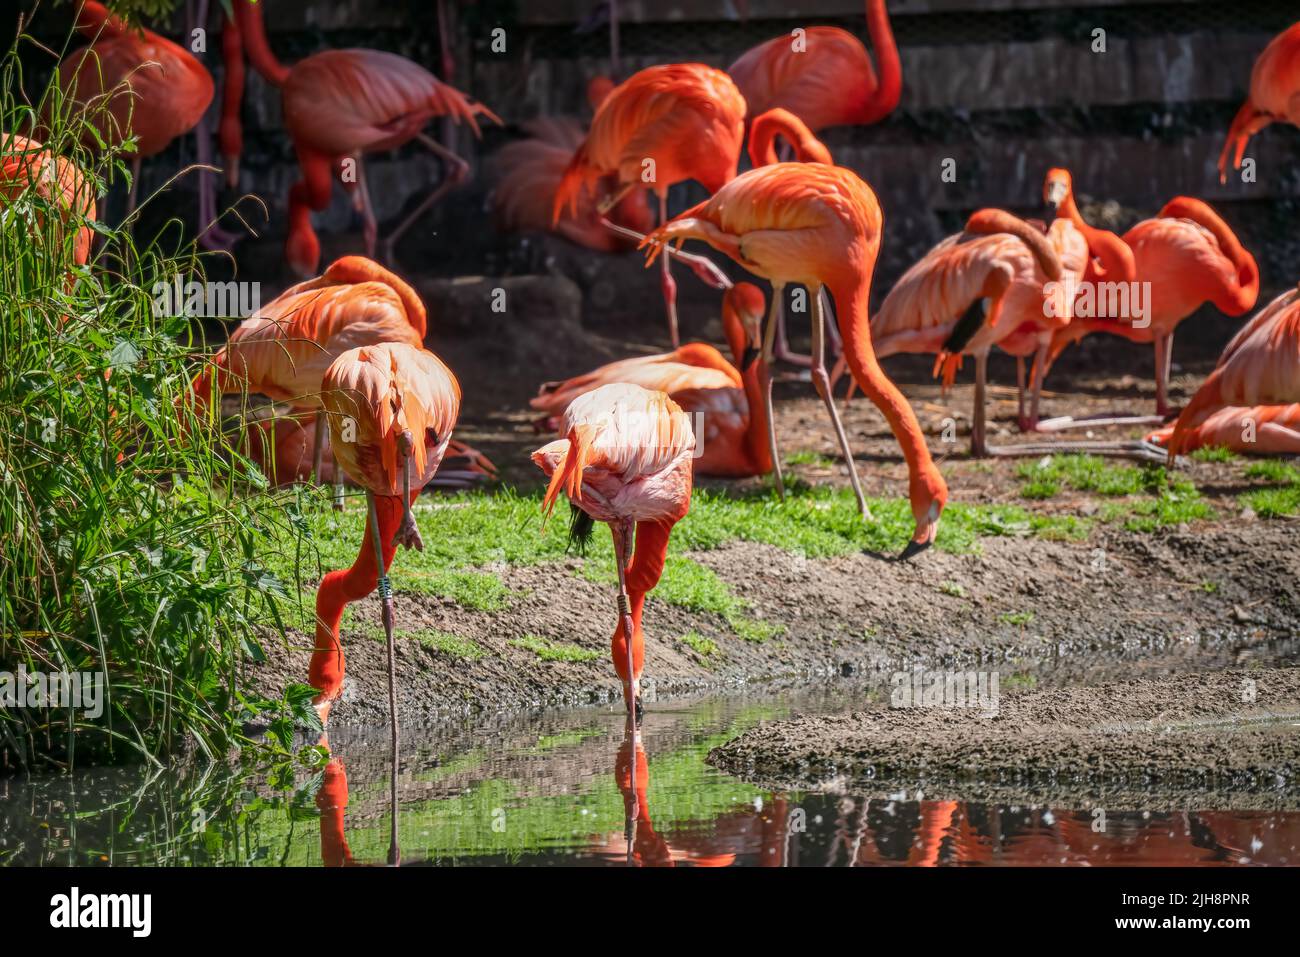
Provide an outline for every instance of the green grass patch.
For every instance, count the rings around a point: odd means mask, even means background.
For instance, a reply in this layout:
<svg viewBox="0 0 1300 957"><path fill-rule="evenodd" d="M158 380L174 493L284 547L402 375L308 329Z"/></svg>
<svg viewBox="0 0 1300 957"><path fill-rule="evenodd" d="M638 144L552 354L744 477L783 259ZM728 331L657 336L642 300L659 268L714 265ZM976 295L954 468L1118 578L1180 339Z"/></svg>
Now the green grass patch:
<svg viewBox="0 0 1300 957"><path fill-rule="evenodd" d="M1032 623L1035 617L1033 612L1029 611L1021 612L1003 613L998 616L999 623L1020 627L1025 627Z"/></svg>
<svg viewBox="0 0 1300 957"><path fill-rule="evenodd" d="M1121 464L1109 464L1100 457L1080 454L1050 455L1039 461L1022 463L1017 470L1017 476L1026 482L1021 491L1023 497L1037 499L1054 497L1064 486L1083 492L1091 492L1105 496L1123 496L1157 491L1160 487L1162 469L1154 465L1139 467Z"/></svg>
<svg viewBox="0 0 1300 957"><path fill-rule="evenodd" d="M938 591L949 596L959 598L966 598L965 588L956 582L946 581L939 584Z"/></svg>
<svg viewBox="0 0 1300 957"><path fill-rule="evenodd" d="M466 608L481 611L498 611L509 605L510 590L500 577L493 573L473 571L451 571L395 568L391 577L395 588L410 592L428 594L449 599Z"/></svg>
<svg viewBox="0 0 1300 957"><path fill-rule="evenodd" d="M571 643L559 642L533 635L526 635L520 638L513 639L508 642L511 646L531 651L544 661L551 662L587 662L596 660L602 657L602 652L586 649Z"/></svg>
<svg viewBox="0 0 1300 957"><path fill-rule="evenodd" d="M1244 471L1245 478L1261 480L1275 484L1300 484L1300 470L1288 462L1277 459L1260 459L1249 464Z"/></svg>
<svg viewBox="0 0 1300 957"><path fill-rule="evenodd" d="M1300 510L1300 486L1292 485L1283 487L1259 489L1241 494L1238 498L1238 502L1254 511L1259 517L1272 518L1297 514Z"/></svg>
<svg viewBox="0 0 1300 957"><path fill-rule="evenodd" d="M423 647L429 650L446 654L458 659L469 661L475 661L488 656L489 652L473 640L435 629L429 628L408 633L407 636L413 638Z"/></svg>
<svg viewBox="0 0 1300 957"><path fill-rule="evenodd" d="M708 659L719 653L718 645L711 639L693 631L681 636L678 640L702 657Z"/></svg>
<svg viewBox="0 0 1300 957"><path fill-rule="evenodd" d="M804 450L792 453L784 460L788 466L805 466L820 469L832 469L836 464L835 460L816 452Z"/></svg>
<svg viewBox="0 0 1300 957"><path fill-rule="evenodd" d="M1223 447L1211 447L1207 446L1195 450L1190 453L1190 458L1199 462L1230 462L1237 458L1236 454L1230 449Z"/></svg>

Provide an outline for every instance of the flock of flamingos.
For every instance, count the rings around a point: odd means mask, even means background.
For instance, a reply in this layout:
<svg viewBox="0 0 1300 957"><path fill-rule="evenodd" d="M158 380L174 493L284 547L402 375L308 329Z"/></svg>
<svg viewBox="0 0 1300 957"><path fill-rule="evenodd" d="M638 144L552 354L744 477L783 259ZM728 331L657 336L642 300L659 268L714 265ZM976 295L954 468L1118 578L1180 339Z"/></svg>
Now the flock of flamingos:
<svg viewBox="0 0 1300 957"><path fill-rule="evenodd" d="M629 712L639 716L643 601L660 579L672 526L688 513L694 473L738 476L772 473L782 491L769 368L778 357L806 364L834 427L864 520L870 517L831 388L844 371L882 413L899 442L908 470L914 533L901 558L932 545L949 494L909 401L880 368L879 359L899 351L934 354L936 373L949 383L965 355L974 358L976 385L971 451L989 455L983 413L986 359L994 345L1017 357L1023 431L1068 426L1069 422L1038 423L1039 390L1053 361L1070 344L1095 331L1153 344L1158 416L1172 418L1165 389L1177 324L1208 301L1231 317L1256 306L1260 277L1254 258L1206 202L1176 196L1122 236L1088 225L1077 208L1068 171L1054 169L1044 181L1045 221L1021 219L997 208L979 210L906 272L873 316L867 306L884 224L874 190L854 171L837 165L815 134L828 126L875 123L895 108L902 88L898 57L883 0L866 0L877 68L858 37L826 26L779 36L744 53L726 72L696 62L650 66L617 83L603 78L591 82L594 117L587 129L558 119L530 125L531 138L505 146L493 206L503 229L549 230L598 252L643 247L656 260L675 352L628 359L568 381L545 384L532 404L559 436L532 454L549 481L543 506L549 514L563 491L574 509L573 535L589 534L595 521L609 524L618 562L617 626L611 649ZM291 444L275 430L260 453L267 471L301 477L305 461L318 478L334 463L368 494L369 522L356 564L320 582L311 679L323 720L342 688L343 654L338 626L346 604L380 589L392 665L391 588L385 575L397 547L423 547L410 505L452 452L466 461L462 478L491 466L467 446L454 446L461 391L453 371L425 347L425 306L407 283L373 260L380 245L362 161L366 155L418 140L446 162L444 180L381 244L390 263L395 239L466 174L465 162L423 132L435 116L477 128L492 112L409 60L377 50L320 51L292 65L282 64L269 47L259 3L234 2L234 19L223 27L222 120L217 134L230 182L237 173L244 60L282 91L283 119L302 167L290 194L285 262L302 277L317 276L320 252L310 213L327 205L335 181L348 190L365 223L366 256L345 256L315 278L306 278L244 322L194 382L193 400L202 410L223 392L259 392L316 421L314 434L295 420ZM1295 287L1253 316L1230 342L1214 371L1174 421L1141 443L1129 443L1142 454L1176 455L1203 445L1223 445L1246 453L1300 453L1300 293ZM137 163L199 126L200 156L211 148L200 121L215 92L206 68L189 51L149 31L121 24L99 2L82 5L76 26L91 44L66 58L59 68L62 87L77 102L108 104L108 133L138 137ZM1276 37L1258 57L1247 100L1234 120L1218 168L1238 167L1251 136L1273 121L1300 125L1300 22ZM729 357L701 342L678 346L674 259L720 290ZM48 156L35 141L7 136L4 178L46 187L56 180L68 200L69 217L94 215L67 159ZM1145 315L1077 305L1100 284L1150 284ZM811 356L788 350L783 313L786 285L805 287ZM732 282L706 258L680 250L684 240L699 240L773 286L770 300L751 282ZM710 198L672 219L666 213L671 186L693 179ZM232 241L214 226L215 201L205 195L203 244L214 248ZM76 233L81 262L90 256L89 230ZM746 136L752 169L737 173ZM703 412L703 434L696 435L689 412Z"/></svg>

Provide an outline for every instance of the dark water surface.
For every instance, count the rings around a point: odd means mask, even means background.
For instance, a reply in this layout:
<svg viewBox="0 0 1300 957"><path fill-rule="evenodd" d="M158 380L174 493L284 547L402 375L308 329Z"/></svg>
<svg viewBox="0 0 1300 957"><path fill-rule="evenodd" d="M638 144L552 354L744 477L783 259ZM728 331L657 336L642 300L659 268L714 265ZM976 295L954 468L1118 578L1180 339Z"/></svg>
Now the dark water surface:
<svg viewBox="0 0 1300 957"><path fill-rule="evenodd" d="M705 764L709 750L763 721L870 706L881 694L845 683L652 703L635 742L620 710L591 708L404 729L398 791L398 825L402 864L468 864L656 866L1079 865L1280 865L1300 863L1300 813L1277 811L1096 812L1085 810L925 800L914 794L863 796L772 792L749 785ZM388 858L392 808L387 728L332 731L330 761L315 768L170 770L139 768L90 769L59 777L0 779L0 865L383 865ZM1262 658L1294 660L1290 645ZM1079 682L1069 674L1046 684Z"/></svg>

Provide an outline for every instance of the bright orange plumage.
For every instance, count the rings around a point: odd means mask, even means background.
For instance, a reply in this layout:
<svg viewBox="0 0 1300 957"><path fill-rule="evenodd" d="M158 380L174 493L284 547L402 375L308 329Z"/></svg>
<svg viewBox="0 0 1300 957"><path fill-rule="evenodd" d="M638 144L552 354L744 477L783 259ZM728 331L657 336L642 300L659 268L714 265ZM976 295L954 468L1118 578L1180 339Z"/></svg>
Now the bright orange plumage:
<svg viewBox="0 0 1300 957"><path fill-rule="evenodd" d="M234 330L226 346L214 358L219 393L247 390L306 409L320 407L319 393L324 372L341 353L358 346L397 341L421 349L427 322L425 309L416 293L399 277L364 257L350 256L336 261L318 278L294 285ZM200 377L194 386L200 400L206 398L206 378Z"/></svg>
<svg viewBox="0 0 1300 957"><path fill-rule="evenodd" d="M1242 328L1226 347L1216 367L1179 416L1168 442L1171 457L1188 449L1190 432L1204 425L1209 417L1227 407L1234 407L1239 411L1252 407L1272 407L1279 410L1264 420L1272 424L1280 419L1283 429L1292 418L1280 409L1300 402L1300 290L1293 288L1275 300ZM1248 452L1251 442L1245 439L1246 428L1238 422L1239 441L1232 445Z"/></svg>
<svg viewBox="0 0 1300 957"><path fill-rule="evenodd" d="M774 108L785 108L800 118L814 133L831 126L875 123L896 108L901 91L901 68L884 0L867 0L866 8L868 27L880 67L879 78L861 41L851 33L835 27L807 27L800 32L779 36L747 51L727 69L746 100L751 118Z"/></svg>
<svg viewBox="0 0 1300 957"><path fill-rule="evenodd" d="M560 430L564 413L575 398L611 383L625 383L667 394L688 414L696 414L698 453L695 463L695 474L730 476L762 475L771 469L771 458L765 443L766 419L760 391L764 367L757 360L765 302L761 290L743 281L727 291L723 303L723 327L734 359L730 363L715 347L704 343L690 343L670 353L619 360L563 382L545 384L529 404L543 413L547 427Z"/></svg>
<svg viewBox="0 0 1300 957"><path fill-rule="evenodd" d="M655 66L642 70L614 89L600 104L585 140L575 153L556 193L552 217L557 223L566 208L574 212L579 192L606 176L615 175L619 186L645 185L662 197L673 184L694 178L712 193L734 177L744 132L745 103L730 76L709 66L690 63ZM653 161L653 179L645 179L651 170L646 161Z"/></svg>
<svg viewBox="0 0 1300 957"><path fill-rule="evenodd" d="M750 127L748 146L748 154L754 167L773 164L779 161L775 146L778 137L783 137L791 144L797 161L819 163L830 165L834 162L828 149L796 115L782 108L773 108L754 118Z"/></svg>
<svg viewBox="0 0 1300 957"><path fill-rule="evenodd" d="M860 388L882 410L901 446L909 468L909 491L917 527L916 548L932 543L947 496L947 486L932 461L916 416L905 397L880 369L872 348L868 305L871 281L881 238L882 215L873 190L854 173L844 168L810 163L782 163L750 170L730 182L710 198L658 229L649 238L652 260L660 244L694 238L704 240L752 272L780 286L795 282L807 286L813 299L825 285L834 300L847 363Z"/></svg>
<svg viewBox="0 0 1300 957"><path fill-rule="evenodd" d="M189 51L151 31L137 32L110 15L102 4L87 0L78 19L78 30L93 39L91 44L70 54L59 65L60 85L67 96L90 109L87 116L108 144L119 144L134 134L138 141L138 156L149 157L161 152L173 139L193 129L212 100L215 85L209 72ZM113 91L104 101L98 99Z"/></svg>
<svg viewBox="0 0 1300 957"><path fill-rule="evenodd" d="M31 189L44 200L56 205L64 223L94 219L96 210L93 186L72 161L53 154L36 141L13 134L0 132L0 209L9 206L14 199ZM92 236L92 229L84 224L77 227L73 244L74 261L80 266L88 260ZM33 235L40 235L41 213L34 211Z"/></svg>
<svg viewBox="0 0 1300 957"><path fill-rule="evenodd" d="M1300 127L1300 22L1297 22L1272 40L1258 58L1252 70L1248 97L1233 120L1218 162L1221 183L1226 181L1228 161L1231 154L1233 169L1240 169L1245 149L1252 135L1274 122L1287 122Z"/></svg>

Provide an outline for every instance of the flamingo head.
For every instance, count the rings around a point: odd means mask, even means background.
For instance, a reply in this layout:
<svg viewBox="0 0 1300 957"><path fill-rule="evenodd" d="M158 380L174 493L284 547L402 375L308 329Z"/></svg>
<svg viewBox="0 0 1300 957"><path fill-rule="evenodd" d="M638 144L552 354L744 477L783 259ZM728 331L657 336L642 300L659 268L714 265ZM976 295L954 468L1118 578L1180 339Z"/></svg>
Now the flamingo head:
<svg viewBox="0 0 1300 957"><path fill-rule="evenodd" d="M738 325L738 333L728 329L728 340L732 342L733 350L740 363L741 372L747 371L759 356L761 350L766 300L761 290L752 283L739 282L727 290L724 296L724 326L735 321Z"/></svg>
<svg viewBox="0 0 1300 957"><path fill-rule="evenodd" d="M1057 218L1059 209L1072 195L1072 177L1068 170L1061 168L1053 168L1048 171L1045 178L1043 188L1043 198L1045 205L1045 218L1049 220Z"/></svg>
<svg viewBox="0 0 1300 957"><path fill-rule="evenodd" d="M906 560L934 544L940 519L948 497L948 488L938 469L931 464L928 469L922 469L911 482L909 496L916 524L914 535L900 555L898 560Z"/></svg>

